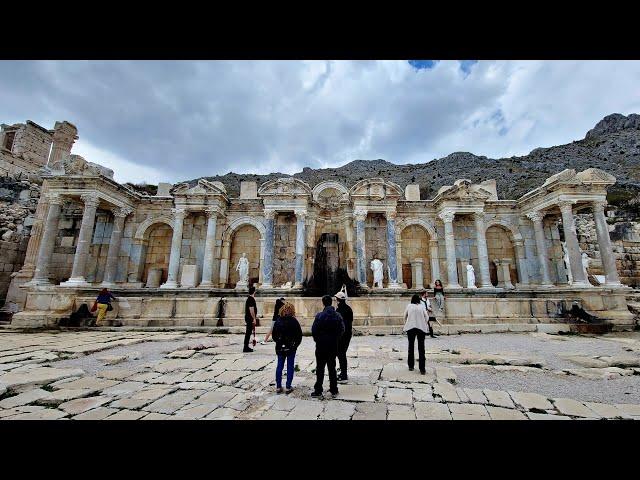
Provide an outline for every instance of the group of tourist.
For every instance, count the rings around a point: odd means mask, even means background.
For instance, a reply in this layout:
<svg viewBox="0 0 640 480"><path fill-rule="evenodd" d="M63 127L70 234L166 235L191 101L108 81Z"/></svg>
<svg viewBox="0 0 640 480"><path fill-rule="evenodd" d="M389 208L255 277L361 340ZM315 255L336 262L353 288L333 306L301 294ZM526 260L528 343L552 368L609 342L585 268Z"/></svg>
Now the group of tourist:
<svg viewBox="0 0 640 480"><path fill-rule="evenodd" d="M329 390L333 397L338 396L338 382L348 381L348 370L347 353L352 335L353 311L347 303L346 287L332 297L328 295L322 297L323 310L315 315L311 331L316 347L315 351L316 363L316 381L311 397L322 397L325 366L328 371L329 381ZM276 393L293 391L292 383L294 375L296 351L302 341L302 329L297 319L294 305L280 296L276 301L271 327L261 344L266 344L272 336L277 357L276 378ZM421 375L426 373L425 358L425 338L427 334L435 339L432 322L440 324L435 315L435 310L426 290L420 295L414 294L404 313L405 324L403 330L408 336L408 368L413 372L415 363L414 354L415 339L418 339L418 364ZM246 327L243 352L252 352L249 341L257 323L257 310L255 298L256 288L251 286L245 305L245 317ZM441 282L437 279L434 289L434 296L438 310L442 312L444 308L444 292ZM285 361L287 365L285 390L282 387L282 377ZM336 357L339 363L340 375L336 372ZM333 307L333 297L337 302L337 307Z"/></svg>

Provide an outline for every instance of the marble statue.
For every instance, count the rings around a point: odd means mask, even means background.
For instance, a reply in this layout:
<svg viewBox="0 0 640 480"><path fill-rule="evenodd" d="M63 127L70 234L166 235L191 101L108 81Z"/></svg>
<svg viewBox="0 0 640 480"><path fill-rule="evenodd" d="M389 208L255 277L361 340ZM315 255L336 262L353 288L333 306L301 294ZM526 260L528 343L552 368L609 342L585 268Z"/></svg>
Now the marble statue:
<svg viewBox="0 0 640 480"><path fill-rule="evenodd" d="M379 259L375 258L371 262L370 266L373 273L373 287L383 288L383 263Z"/></svg>
<svg viewBox="0 0 640 480"><path fill-rule="evenodd" d="M570 264L568 249L566 243L567 242L561 242L562 244L563 254L563 258L566 268L568 279L568 283L571 284L573 283L573 279Z"/></svg>
<svg viewBox="0 0 640 480"><path fill-rule="evenodd" d="M474 268L472 264L467 264L466 268L467 270L467 288L477 288L475 284L476 280L475 279L475 275Z"/></svg>
<svg viewBox="0 0 640 480"><path fill-rule="evenodd" d="M587 253L583 252L582 255L582 267L584 274L585 280L589 283L587 270L589 266L591 260Z"/></svg>
<svg viewBox="0 0 640 480"><path fill-rule="evenodd" d="M249 262L246 257L246 253L242 253L242 257L239 260L235 270L239 272L239 279L238 284L245 286L248 284L249 270Z"/></svg>

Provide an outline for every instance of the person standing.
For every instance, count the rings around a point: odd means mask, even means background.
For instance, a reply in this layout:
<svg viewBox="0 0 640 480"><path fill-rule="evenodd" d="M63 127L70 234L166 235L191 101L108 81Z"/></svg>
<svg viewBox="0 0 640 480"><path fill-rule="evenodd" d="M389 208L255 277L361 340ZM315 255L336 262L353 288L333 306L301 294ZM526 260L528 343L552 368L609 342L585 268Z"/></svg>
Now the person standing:
<svg viewBox="0 0 640 480"><path fill-rule="evenodd" d="M444 290L441 282L439 279L435 281L434 288L434 294L436 303L441 314L444 310L444 303L445 299L444 294Z"/></svg>
<svg viewBox="0 0 640 480"><path fill-rule="evenodd" d="M421 303L419 294L414 294L411 299L411 303L406 308L404 314L405 324L403 330L408 336L408 366L410 371L414 371L414 346L416 338L418 339L419 363L420 374L426 374L425 348L424 343L427 330L428 316L427 311Z"/></svg>
<svg viewBox="0 0 640 480"><path fill-rule="evenodd" d="M272 329L273 338L276 344L275 348L277 357L276 378L276 393L282 393L282 372L286 358L287 365L286 386L286 394L290 393L293 389L292 382L294 375L296 350L302 341L302 331L299 323L295 316L295 310L294 305L289 302L284 302L278 313L279 315L274 322Z"/></svg>
<svg viewBox="0 0 640 480"><path fill-rule="evenodd" d="M264 339L261 343L262 345L266 345L269 339L272 334L273 328L276 321L279 316L280 309L285 303L284 297L281 297L276 300L271 326Z"/></svg>
<svg viewBox="0 0 640 480"><path fill-rule="evenodd" d="M343 284L342 290L335 295L338 303L336 310L341 316L343 320L345 328L344 334L340 338L338 344L338 357L340 368L340 375L338 380L342 382L348 380L347 369L348 371L347 360L347 352L352 335L353 312L350 306L346 302L346 288Z"/></svg>
<svg viewBox="0 0 640 480"><path fill-rule="evenodd" d="M427 311L428 319L427 323L429 331L430 338L437 338L433 331L432 322L436 322L440 324L437 320L434 313L430 299L428 297L428 292L425 290L423 290L421 298L421 302L424 306L426 311Z"/></svg>
<svg viewBox="0 0 640 480"><path fill-rule="evenodd" d="M249 287L249 288L249 294L246 300L245 305L245 320L246 328L245 332L243 353L246 352L253 352L253 349L249 347L249 343L252 331L256 324L257 320L257 306L255 298L256 287L254 286Z"/></svg>
<svg viewBox="0 0 640 480"><path fill-rule="evenodd" d="M107 311L110 310L111 301L116 299L112 294L107 288L103 288L99 294L96 299L97 309L97 317L94 326L100 326L101 321L105 318Z"/></svg>
<svg viewBox="0 0 640 480"><path fill-rule="evenodd" d="M336 367L336 359L338 348L338 343L345 330L344 322L341 316L332 305L332 298L328 295L322 296L322 302L324 307L323 311L316 314L312 328L312 335L316 345L315 355L316 357L316 373L317 379L312 397L322 397L323 387L324 371L326 366L328 370L330 386L330 391L333 397L337 397L338 389Z"/></svg>

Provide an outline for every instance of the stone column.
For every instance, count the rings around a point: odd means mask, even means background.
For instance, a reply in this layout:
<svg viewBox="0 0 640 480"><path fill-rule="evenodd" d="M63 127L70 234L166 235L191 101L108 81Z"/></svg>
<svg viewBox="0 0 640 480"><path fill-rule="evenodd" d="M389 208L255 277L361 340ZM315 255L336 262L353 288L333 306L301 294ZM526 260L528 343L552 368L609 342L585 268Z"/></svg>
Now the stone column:
<svg viewBox="0 0 640 480"><path fill-rule="evenodd" d="M542 275L542 282L541 286L545 287L549 287L553 286L551 279L547 253L547 249L544 234L543 224L544 212L540 211L536 211L525 214L532 221L534 228L536 244L536 248Z"/></svg>
<svg viewBox="0 0 640 480"><path fill-rule="evenodd" d="M228 283L229 273L230 251L230 245L231 241L223 239L221 247L220 260L220 265L219 280L220 288L226 288L226 284Z"/></svg>
<svg viewBox="0 0 640 480"><path fill-rule="evenodd" d="M75 126L66 121L61 122L56 122L54 126L53 142L49 159L48 160L48 165L52 165L65 156L70 154L74 142L78 139L77 130Z"/></svg>
<svg viewBox="0 0 640 480"><path fill-rule="evenodd" d="M514 240L514 244L517 262L517 267L520 280L519 284L526 287L529 283L529 278L526 264L524 244L524 240Z"/></svg>
<svg viewBox="0 0 640 480"><path fill-rule="evenodd" d="M214 206L208 208L206 211L207 219L207 227L204 251L202 274L202 280L199 287L208 288L212 288L213 284L212 280L213 274L213 266L214 256L215 240L217 224L217 218L220 211L219 207Z"/></svg>
<svg viewBox="0 0 640 480"><path fill-rule="evenodd" d="M304 279L305 242L306 238L306 210L295 210L294 212L297 220L296 229L296 247L295 252L296 256L295 267L295 280L294 287L302 287L302 283Z"/></svg>
<svg viewBox="0 0 640 480"><path fill-rule="evenodd" d="M565 201L558 204L561 211L564 235L569 255L571 269L574 283L582 286L589 285L588 281L582 268L582 259L577 237L573 213L573 202Z"/></svg>
<svg viewBox="0 0 640 480"><path fill-rule="evenodd" d="M440 279L440 268L439 259L438 244L437 240L430 240L429 243L430 252L431 270L431 285L433 286L436 280Z"/></svg>
<svg viewBox="0 0 640 480"><path fill-rule="evenodd" d="M444 223L447 265L448 277L448 283L447 288L461 288L459 284L457 269L455 245L455 240L453 224L455 213L450 211L447 211L440 214L439 216Z"/></svg>
<svg viewBox="0 0 640 480"><path fill-rule="evenodd" d="M180 262L184 219L187 213L184 208L174 208L172 211L174 219L173 231L170 255L167 282L160 286L160 288L178 288L178 278Z"/></svg>
<svg viewBox="0 0 640 480"><path fill-rule="evenodd" d="M398 284L401 285L404 283L403 277L402 258L402 240L396 236L396 257L398 261L397 277Z"/></svg>
<svg viewBox="0 0 640 480"><path fill-rule="evenodd" d="M510 273L510 269L509 267L511 262L510 259L495 259L494 262L497 268L498 284L498 288L512 289L515 288L511 281Z"/></svg>
<svg viewBox="0 0 640 480"><path fill-rule="evenodd" d="M25 284L26 286L37 285L50 284L48 276L50 263L58 230L58 226L62 204L62 197L57 194L49 194L48 199L49 207L43 230L42 237L40 243L33 279Z"/></svg>
<svg viewBox="0 0 640 480"><path fill-rule="evenodd" d="M275 233L274 231L276 210L264 210L265 224L265 238L263 271L262 288L272 288L273 276L273 265L274 237Z"/></svg>
<svg viewBox="0 0 640 480"><path fill-rule="evenodd" d="M389 279L388 288L392 288L396 289L400 287L398 283L398 265L396 253L396 239L395 222L396 214L395 210L390 212L386 212L387 226L387 248Z"/></svg>
<svg viewBox="0 0 640 480"><path fill-rule="evenodd" d="M484 212L476 212L474 216L476 231L476 238L478 255L480 284L480 288L489 288L493 287L490 278L488 253L486 239L485 216Z"/></svg>
<svg viewBox="0 0 640 480"><path fill-rule="evenodd" d="M366 209L359 208L354 211L354 215L356 222L356 245L357 267L357 279L362 287L366 287L366 263L365 250L365 221L368 213Z"/></svg>
<svg viewBox="0 0 640 480"><path fill-rule="evenodd" d="M621 285L611 244L604 209L606 202L595 202L592 204L593 214L595 224L601 259L605 274L606 280L606 285Z"/></svg>
<svg viewBox="0 0 640 480"><path fill-rule="evenodd" d="M127 216L132 213L131 209L125 207L113 209L114 218L113 229L111 234L104 276L102 284L103 287L113 287L116 273L124 224Z"/></svg>
<svg viewBox="0 0 640 480"><path fill-rule="evenodd" d="M65 282L60 285L72 287L81 286L87 286L88 284L85 279L87 259L91 243L94 225L95 225L96 211L99 204L99 199L96 193L89 193L81 195L81 199L84 203L84 208L73 265L71 277Z"/></svg>
<svg viewBox="0 0 640 480"><path fill-rule="evenodd" d="M424 262L422 258L417 258L411 261L412 273L412 289L424 289L423 272L423 264Z"/></svg>

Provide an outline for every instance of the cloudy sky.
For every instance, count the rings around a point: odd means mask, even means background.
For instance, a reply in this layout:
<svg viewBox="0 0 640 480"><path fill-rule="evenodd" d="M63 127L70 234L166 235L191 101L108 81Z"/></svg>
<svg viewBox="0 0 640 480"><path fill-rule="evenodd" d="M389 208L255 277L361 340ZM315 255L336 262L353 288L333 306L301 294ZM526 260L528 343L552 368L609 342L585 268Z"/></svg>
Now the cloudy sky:
<svg viewBox="0 0 640 480"><path fill-rule="evenodd" d="M50 129L56 120L68 120L78 127L80 138L72 152L113 169L118 181L172 182L233 171L239 173L297 172L306 166L314 168L340 166L352 160L382 158L397 164L424 162L461 150L496 158L526 154L534 148L567 143L579 139L603 117L611 113L640 113L640 61L163 61L0 61L0 122L10 124L31 120Z"/></svg>

